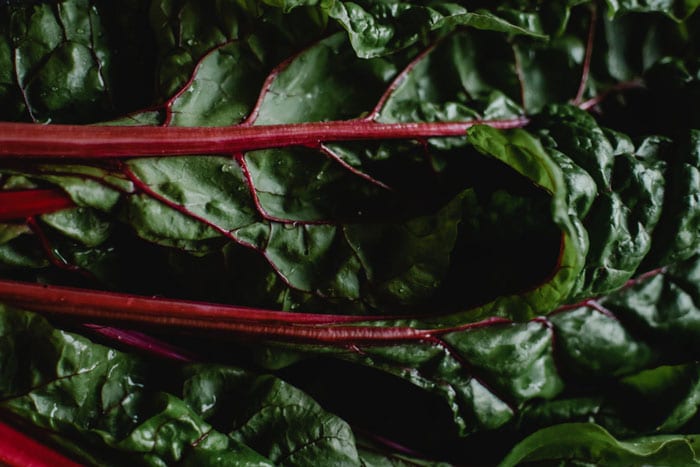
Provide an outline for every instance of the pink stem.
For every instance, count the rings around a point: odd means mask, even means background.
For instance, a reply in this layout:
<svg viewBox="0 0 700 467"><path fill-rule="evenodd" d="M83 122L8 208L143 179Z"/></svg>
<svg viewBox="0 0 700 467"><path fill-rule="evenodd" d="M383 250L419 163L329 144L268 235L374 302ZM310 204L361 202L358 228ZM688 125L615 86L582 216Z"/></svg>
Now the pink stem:
<svg viewBox="0 0 700 467"><path fill-rule="evenodd" d="M639 275L631 279L626 282L623 288L624 289L638 285L638 284L658 275L665 274L668 269L665 265L664 267L660 267L646 272Z"/></svg>
<svg viewBox="0 0 700 467"><path fill-rule="evenodd" d="M80 467L80 465L59 453L40 443L0 421L0 464L12 467Z"/></svg>
<svg viewBox="0 0 700 467"><path fill-rule="evenodd" d="M46 214L75 206L72 201L64 192L59 190L47 189L32 189L30 190L8 191L0 191L0 222L4 222L14 220L22 220L28 217L42 214Z"/></svg>
<svg viewBox="0 0 700 467"><path fill-rule="evenodd" d="M167 343L140 332L93 324L85 324L82 326L93 333L122 344L145 352L149 354L168 359L186 362L196 361L198 359L193 355Z"/></svg>
<svg viewBox="0 0 700 467"><path fill-rule="evenodd" d="M612 312L595 299L587 301L587 306L592 309L604 315L609 318L615 319L616 321L617 317Z"/></svg>
<svg viewBox="0 0 700 467"><path fill-rule="evenodd" d="M390 139L417 139L431 137L463 136L468 129L480 123L501 129L525 127L530 122L527 117L510 119L458 122L377 123L363 120L338 121L256 126L202 127L134 127L63 125L48 125L0 122L0 157L11 158L37 157L50 158L127 158L145 156L170 156L200 154L227 154L260 149L317 144L321 142Z"/></svg>
<svg viewBox="0 0 700 467"><path fill-rule="evenodd" d="M109 292L0 280L0 297L4 302L46 314L80 319L95 322L117 322L173 328L181 328L229 332L243 335L320 345L330 345L360 350L358 345L375 345L392 342L421 341L443 341L438 337L449 333L512 323L509 319L496 317L450 327L425 329L403 325L382 325L391 317L377 316L330 315L287 312L218 304L147 297ZM145 350L152 350L165 357L186 360L193 358L169 347L164 347L159 341L145 342L142 334L88 325L93 328L104 329L106 337L115 338ZM555 314L581 307L590 307L608 316L615 316L594 299L588 299L577 304L565 305L551 313ZM638 276L626 284L627 288L665 272L663 267ZM544 318L536 318L532 320L552 325ZM397 318L408 321L417 317L405 318Z"/></svg>
<svg viewBox="0 0 700 467"><path fill-rule="evenodd" d="M78 272L82 270L79 267L71 264L57 254L52 246L50 241L41 227L33 216L27 218L26 223L39 240L40 243L44 252L51 264L59 268L73 272Z"/></svg>
<svg viewBox="0 0 700 467"><path fill-rule="evenodd" d="M639 80L632 80L630 81L620 82L601 93L589 99L578 104L579 109L588 111L605 100L609 96L614 93L631 89L636 89L643 88L644 86L643 82Z"/></svg>
<svg viewBox="0 0 700 467"><path fill-rule="evenodd" d="M370 321L380 321L388 317L376 317L337 315L324 315L284 312L226 305L145 297L125 294L0 280L0 296L4 302L30 310L35 310L44 314L75 318L93 322L117 322L166 327L217 331L289 341L342 346L350 344L375 344L387 342L426 340L442 334L491 325L511 322L503 318L495 318L448 328L420 329L407 326L391 326L371 325Z"/></svg>

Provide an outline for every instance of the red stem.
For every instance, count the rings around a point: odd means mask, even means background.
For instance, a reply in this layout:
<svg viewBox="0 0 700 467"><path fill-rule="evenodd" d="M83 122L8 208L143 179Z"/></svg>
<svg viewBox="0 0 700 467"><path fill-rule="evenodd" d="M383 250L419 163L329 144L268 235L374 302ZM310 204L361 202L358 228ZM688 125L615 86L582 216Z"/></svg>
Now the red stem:
<svg viewBox="0 0 700 467"><path fill-rule="evenodd" d="M34 216L30 216L26 219L26 223L38 239L46 256L50 262L52 264L58 268L73 272L83 272L86 274L90 274L77 266L69 263L63 258L58 255L44 231L36 220Z"/></svg>
<svg viewBox="0 0 700 467"><path fill-rule="evenodd" d="M595 33L597 14L597 10L594 4L591 8L591 13L588 34L585 54L582 69L581 78L578 90L573 102L576 105L580 104L583 98L588 80L590 69Z"/></svg>
<svg viewBox="0 0 700 467"><path fill-rule="evenodd" d="M72 201L62 190L44 189L33 189L31 190L9 191L0 191L0 222L22 219L41 214L45 214L75 206Z"/></svg>
<svg viewBox="0 0 700 467"><path fill-rule="evenodd" d="M80 467L80 465L59 453L40 443L0 421L0 464L12 467Z"/></svg>
<svg viewBox="0 0 700 467"><path fill-rule="evenodd" d="M155 356L171 360L186 362L190 362L198 360L196 356L174 346L168 343L152 337L141 332L116 328L110 326L106 326L93 324L85 324L82 326L91 332L104 338L119 342L119 343Z"/></svg>
<svg viewBox="0 0 700 467"><path fill-rule="evenodd" d="M618 318L608 309L595 299L587 301L587 306L592 309L604 315L609 318L616 319Z"/></svg>
<svg viewBox="0 0 700 467"><path fill-rule="evenodd" d="M422 329L406 326L390 326L372 325L372 321L385 320L389 317L376 317L294 313L216 304L155 298L82 289L42 285L0 280L0 292L3 302L45 314L77 318L85 321L114 323L118 322L167 327L220 331L280 340L340 346L351 344L426 340L438 335L501 323L510 323L507 319L495 318L448 328Z"/></svg>
<svg viewBox="0 0 700 467"><path fill-rule="evenodd" d="M589 99L578 104L578 107L584 110L589 111L602 102L613 93L615 93L631 89L639 89L644 87L642 80L632 80L630 81L620 82L601 93Z"/></svg>
<svg viewBox="0 0 700 467"><path fill-rule="evenodd" d="M199 127L135 127L64 125L46 125L22 123L0 123L0 157L22 158L27 157L61 158L65 157L86 159L119 157L126 158L145 156L170 156L200 154L230 154L245 151L302 145L313 145L321 142L399 139L417 139L431 137L461 136L474 125L484 124L501 129L525 127L530 122L527 117L501 120L456 122L378 123L360 120L320 122L257 126Z"/></svg>

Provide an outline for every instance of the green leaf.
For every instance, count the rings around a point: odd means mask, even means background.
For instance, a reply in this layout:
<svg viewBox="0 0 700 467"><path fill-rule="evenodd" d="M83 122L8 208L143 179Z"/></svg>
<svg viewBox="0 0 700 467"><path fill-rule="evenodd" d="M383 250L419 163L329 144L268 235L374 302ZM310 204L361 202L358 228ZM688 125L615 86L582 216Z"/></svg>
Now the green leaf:
<svg viewBox="0 0 700 467"><path fill-rule="evenodd" d="M680 429L684 425L696 414L700 405L700 381L696 365L689 365L685 366L663 366L641 372L623 379L622 383L634 392L639 393L644 399L662 401L661 406L656 409L664 414L663 421L657 425L656 430L669 432ZM684 393L678 394L684 389Z"/></svg>
<svg viewBox="0 0 700 467"><path fill-rule="evenodd" d="M691 130L690 134L681 140L672 156L666 178L669 185L659 228L654 237L653 250L650 255L652 260L656 261L660 264L671 264L687 258L698 250L700 243L698 236L700 219L700 206L698 202L698 178L700 167L700 130Z"/></svg>
<svg viewBox="0 0 700 467"><path fill-rule="evenodd" d="M594 424L581 423L557 425L540 430L521 441L499 465L503 467L518 465L523 462L587 462L615 466L642 464L655 466L668 465L695 465L699 463L696 452L698 440L697 436L683 436L663 435L620 441L616 439L602 427Z"/></svg>
<svg viewBox="0 0 700 467"><path fill-rule="evenodd" d="M492 34L469 31L458 31L445 38L426 56L415 64L398 87L384 104L378 117L381 122L449 121L465 121L481 119L504 119L517 117L523 114L520 101L520 90L513 58L512 46L505 38ZM489 50L478 47L481 41L489 41ZM433 139L431 144L438 144L441 140Z"/></svg>
<svg viewBox="0 0 700 467"><path fill-rule="evenodd" d="M312 326L241 320L257 333L287 333L304 342L273 343L157 331L209 359L234 365L167 363L124 353L55 329L40 318L9 309L0 312L0 395L4 409L52 433L92 463L402 465L423 462L417 452L453 463L493 463L526 435L507 461L662 465L694 462L700 393L697 343L700 333L697 203L699 120L692 111L699 99L696 2L609 1L607 18L591 2L568 0L546 5L515 0L468 11L461 2L268 0L264 1L125 0L118 4L67 0L59 2L5 2L0 8L0 119L152 126L189 126L195 136L213 131L196 127L237 125L265 133L276 123L298 132L327 121L351 130L353 142L314 140L312 144L216 154L113 160L7 160L0 161L0 188L6 190L61 187L77 205L74 209L40 214L37 222L0 225L0 276L7 278L295 311L367 316ZM395 131L448 122L475 124L463 136L396 138ZM316 403L286 381L312 388L338 385ZM278 376L261 375L235 365L250 362L275 370ZM364 432L359 447L348 424L326 410L341 414Z"/></svg>
<svg viewBox="0 0 700 467"><path fill-rule="evenodd" d="M0 36L0 63L5 63L3 75L0 79L0 101L13 100L20 96L21 104L2 107L4 118L34 121L51 121L54 117L66 121L90 121L108 109L110 97L110 84L108 80L111 56L98 12L92 9L87 1L75 0L68 2L62 2L53 8L48 4L4 8L0 15L3 32Z"/></svg>
<svg viewBox="0 0 700 467"><path fill-rule="evenodd" d="M697 306L700 290L698 286L700 275L700 264L696 256L689 260L673 267L662 274L655 276L611 297L605 304L617 315L624 319L640 325L658 335L672 348L680 349L691 348L694 341L700 333L700 310Z"/></svg>
<svg viewBox="0 0 700 467"><path fill-rule="evenodd" d="M265 76L262 65L240 42L231 42L217 47L200 58L196 66L197 72L193 79L178 91L169 105L169 110L172 114L169 124L179 126L222 126L239 123L250 113L255 102L256 92L261 86Z"/></svg>
<svg viewBox="0 0 700 467"><path fill-rule="evenodd" d="M242 13L233 2L217 1L207 5L192 1L157 0L151 2L149 19L150 25L154 33L160 59L157 72L159 93L163 98L172 96L185 84L200 59L205 56L209 51L238 38ZM218 58L220 52L213 55ZM205 73L208 67L204 64Z"/></svg>
<svg viewBox="0 0 700 467"><path fill-rule="evenodd" d="M441 1L432 1L425 5L421 2L406 1L396 2L373 2L363 1L353 2L331 1L328 8L329 16L339 22L348 32L352 45L359 57L368 58L393 53L425 39L430 31L444 29L449 30L457 26L464 26L513 34L521 34L542 38L540 34L511 23L494 13L484 10L470 12L465 8L456 3Z"/></svg>
<svg viewBox="0 0 700 467"><path fill-rule="evenodd" d="M660 1L638 0L607 0L609 13L612 15L619 15L631 12L656 12L664 14L678 21L688 17L700 6L700 2L696 0L664 0Z"/></svg>
<svg viewBox="0 0 700 467"><path fill-rule="evenodd" d="M167 365L96 344L80 336L55 329L39 316L2 306L0 313L0 366L2 407L18 416L59 435L70 438L89 452L111 463L118 460L146 465L168 465L175 462L191 465L216 462L225 465L297 465L320 459L335 465L359 465L353 434L347 424L324 410L301 391L272 376L259 376L238 368L209 365Z"/></svg>
<svg viewBox="0 0 700 467"><path fill-rule="evenodd" d="M191 374L183 389L185 401L207 420L218 420L222 430L226 431L232 439L249 446L276 464L297 465L319 462L337 465L357 465L359 461L352 432L348 425L324 410L300 391L272 376L252 376L236 369L217 367L200 367L190 368Z"/></svg>
<svg viewBox="0 0 700 467"><path fill-rule="evenodd" d="M487 126L478 126L471 130L468 136L469 140L479 152L488 154L510 165L515 170L552 195L551 215L561 232L561 248L555 271L547 282L519 297L502 297L483 308L492 314L497 314L500 307L511 309L510 316L521 317L544 312L563 302L570 293L575 277L579 273L587 247L586 240L580 234L579 220L572 216L566 203L569 196L566 191L565 174L557 164L546 154L539 141L526 132L517 130L507 136ZM515 310L509 305L511 299L517 304Z"/></svg>
<svg viewBox="0 0 700 467"><path fill-rule="evenodd" d="M574 299L608 293L617 289L633 276L652 247L652 234L663 212L663 205L668 190L664 189L667 147L663 144L654 144L652 140L643 142L638 152L625 136L601 129L591 116L573 107L557 107L550 110L551 116L542 126L542 133L547 134L550 147L562 152L577 166L585 170L596 182L597 194L589 208L581 209L578 213L588 234L590 246L586 259L586 265L574 295ZM583 207L587 206L589 201L585 201Z"/></svg>
<svg viewBox="0 0 700 467"><path fill-rule="evenodd" d="M377 101L381 95L388 79L396 72L396 67L390 60L384 59L363 60L357 59L343 35L338 33L322 40L305 50L275 76L269 88L265 90L255 125L259 125L347 119L356 117ZM357 80L362 80L362 87L357 87Z"/></svg>
<svg viewBox="0 0 700 467"><path fill-rule="evenodd" d="M621 322L613 317L587 308L581 307L568 312L556 314L550 318L556 331L557 361L566 368L566 372L576 374L586 378L608 378L626 375L645 368L653 362L654 353L649 344L634 338Z"/></svg>
<svg viewBox="0 0 700 467"><path fill-rule="evenodd" d="M22 235L31 232L28 226L20 224L12 224L0 223L0 245L4 244Z"/></svg>
<svg viewBox="0 0 700 467"><path fill-rule="evenodd" d="M106 241L110 234L111 224L99 216L97 212L88 208L74 208L43 215L42 220L46 223L66 236L80 242L87 247L94 247Z"/></svg>

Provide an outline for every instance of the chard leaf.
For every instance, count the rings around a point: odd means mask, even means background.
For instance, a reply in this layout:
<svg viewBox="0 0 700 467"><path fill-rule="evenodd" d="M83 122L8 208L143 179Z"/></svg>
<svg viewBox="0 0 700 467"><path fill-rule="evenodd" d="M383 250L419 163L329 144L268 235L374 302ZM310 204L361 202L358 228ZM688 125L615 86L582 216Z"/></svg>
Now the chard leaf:
<svg viewBox="0 0 700 467"><path fill-rule="evenodd" d="M697 287L694 275L700 262L697 257L681 265L643 277L622 290L598 300L587 300L577 305L563 307L547 317L538 317L526 323L515 323L505 320L489 320L455 328L422 330L417 336L386 345L379 339L367 346L356 342L349 351L333 346L306 346L305 352L321 353L386 372L439 397L444 410L449 411L454 430L467 440L478 433L494 442L517 427L525 433L559 423L589 421L597 423L617 437L628 438L650 434L687 432L693 429L700 401L700 368L696 361L698 353L693 343L700 331L693 320L699 313L687 291L675 286L682 281ZM333 396L325 394L322 400L336 406ZM656 321L649 323L650 309ZM356 415L347 413L351 422ZM452 432L443 436L457 436Z"/></svg>
<svg viewBox="0 0 700 467"><path fill-rule="evenodd" d="M274 377L256 375L239 368L192 364L163 368L161 363L125 353L96 344L83 337L56 329L39 316L3 306L0 312L0 342L3 358L0 362L2 408L47 430L78 442L84 450L111 464L117 462L135 462L141 465L166 465L175 462L191 465L222 463L226 465L299 465L313 459L340 465L360 465L353 435L347 424L325 411L301 391ZM26 347L40 342L30 353Z"/></svg>
<svg viewBox="0 0 700 467"><path fill-rule="evenodd" d="M150 8L149 21L154 33L159 55L161 59L158 68L158 88L161 96L166 98L175 94L187 81L189 75L201 59L210 51L215 50L225 44L239 39L239 32L245 17L235 3L219 1L206 5L191 1L160 0L151 2ZM199 64L206 68L207 64ZM221 56L216 52L215 57Z"/></svg>
<svg viewBox="0 0 700 467"><path fill-rule="evenodd" d="M110 68L110 52L104 36L103 26L96 11L89 8L87 1L60 2L53 8L46 2L32 7L28 5L2 9L0 16L3 32L0 36L0 63L4 64L1 78L0 99L7 103L2 110L5 118L35 121L50 121L53 114L67 121L90 121L96 115L107 110L110 97L110 84L107 78ZM19 98L20 104L10 104Z"/></svg>
<svg viewBox="0 0 700 467"><path fill-rule="evenodd" d="M297 389L273 376L252 376L238 369L215 367L208 368L199 366L187 369L190 375L183 389L183 398L199 415L221 427L232 439L248 446L269 459L276 465L301 465L317 462L341 465L357 465L359 461L352 432L347 424L325 411Z"/></svg>
<svg viewBox="0 0 700 467"><path fill-rule="evenodd" d="M341 300L359 312L373 309L395 311L414 308L432 297L443 286L460 226L468 218L474 233L466 233L474 245L497 229L484 203L485 198L502 217L515 219L522 212L530 219L549 209L541 194L533 205L506 187L493 197L485 187L486 194L465 192L464 182L455 179L437 199L426 198L417 208L412 207L415 197L407 193L395 193L370 175L349 169L347 164L371 165L374 155L356 154L351 146L340 145L318 149L279 149L249 152L232 160L212 157L200 158L137 159L127 162L127 177L140 193L124 196L122 217L134 227L139 236L159 244L204 254L218 247L214 241L221 236L244 248L255 248L270 264L259 281L265 283L276 274L279 287L292 289L278 297L277 306L312 309L323 306L324 300ZM390 59L359 60L352 55L340 34L321 40L272 73L248 122L257 125L346 118L382 99L382 89L398 68ZM562 284L543 287L529 309L553 307L566 296L571 285L564 278ZM352 83L336 73L337 67L363 75L376 84L354 92ZM515 163L515 156L501 149L488 147L478 150L503 162L493 164L495 170L513 170L496 166ZM523 156L547 159L535 142L519 135L514 140L538 154ZM564 263L556 266L570 275L569 255L580 255L586 244L567 248ZM438 64L464 48L456 41L448 42ZM458 151L442 153L438 147L434 154L450 164L460 164ZM531 223L517 228L529 240L542 227ZM396 234L400 238L383 257L373 254ZM398 230L376 220L391 212L401 226ZM194 92L189 104L208 106L209 99ZM528 178L544 177L533 168L514 168ZM381 114L402 96L388 93ZM407 159L407 164L423 171L430 170L423 161ZM416 145L379 149L414 153ZM406 248L416 249L416 254L392 256L391 252ZM567 231L566 213L552 220ZM521 288L522 276L514 274L513 283L503 287ZM324 106L315 105L324 95L337 95ZM554 190L554 181L536 180L546 190ZM208 115L188 123L209 124ZM175 112L168 124L184 123ZM492 305L487 313L499 314L501 305ZM419 75L422 69L414 66L407 76ZM430 64L428 57L420 57L420 65ZM338 86L347 88L350 92L336 93ZM270 298L251 298L257 304ZM487 300L497 294L488 290ZM391 122L393 117L376 115ZM391 159L403 159L397 152ZM550 226L547 235L556 236ZM560 291L542 293L547 288ZM473 142L479 130L473 130ZM440 250L440 256L428 254ZM428 196L431 185L424 188Z"/></svg>
<svg viewBox="0 0 700 467"><path fill-rule="evenodd" d="M664 145L654 146L656 152L647 151L637 156L631 142L620 135L613 135L609 138L590 116L571 107L553 109L552 119L543 125L545 133L551 137L550 144L570 157L573 163L584 169L597 183L597 195L589 209L580 213L589 236L590 246L587 256L586 265L574 297L591 297L618 289L633 275L651 248L652 233L661 215L664 196Z"/></svg>
<svg viewBox="0 0 700 467"><path fill-rule="evenodd" d="M642 0L607 0L608 9L610 14L615 15L619 15L631 12L651 12L664 14L678 21L688 17L700 6L700 2L696 0L685 0L681 1L671 0L656 1Z"/></svg>
<svg viewBox="0 0 700 467"><path fill-rule="evenodd" d="M430 2L424 6L415 2L349 2L333 1L327 13L338 22L348 31L351 43L359 56L366 58L392 53L415 43L427 36L430 31L447 26L465 26L514 34L522 34L543 37L534 32L510 23L491 12L479 10L472 12L456 3L438 1Z"/></svg>
<svg viewBox="0 0 700 467"><path fill-rule="evenodd" d="M487 221L473 215L483 210L477 195L467 192L453 196L449 204L430 208L430 214L398 218L398 228L373 219L379 214L377 193L387 197L386 210L408 204L392 193L382 194L383 190L340 170L329 161L323 161L316 155L285 150L248 154L245 160L238 162L209 158L196 161L186 158L163 161L143 159L130 162L136 184L154 195L157 201L145 196L129 197L129 217L141 234L160 243L187 248L182 240L201 242L222 235L245 247L252 247L260 252L286 284L294 290L347 300L361 300L376 309L414 307L434 295L447 273L459 226L469 218L476 239L487 233ZM535 160L547 160L535 141L522 134L513 135L513 144L504 138L500 148L495 142L496 135L478 136L487 129L473 129L471 139L479 150L508 164L521 164L523 158L529 162L513 168L548 190L559 190L556 196L564 196L564 186L556 179L548 179L557 169L552 163L549 174L537 171ZM571 283L567 282L583 247L574 243L564 256L567 267L557 266L564 275L533 294L530 307L550 308L567 296ZM532 216L547 208L545 203L519 205L515 194L513 199L493 200L492 207L506 216L532 209ZM358 204L357 196L350 205L347 199L358 191L374 202L375 206ZM561 222L563 229L571 229L564 205L554 222ZM223 200L236 211L218 213L216 208ZM488 312L497 315L499 305L491 305ZM343 212L345 204L361 211ZM347 177L351 180L340 185L336 182ZM297 162L302 157L308 159L304 166ZM250 186L255 187L255 196L251 199ZM305 190L298 192L296 186L304 186ZM183 191L183 186L197 187ZM318 165L309 162L316 157ZM403 253L392 256L392 251Z"/></svg>
<svg viewBox="0 0 700 467"><path fill-rule="evenodd" d="M170 115L170 124L185 126L222 126L241 122L251 112L255 99L255 93L265 79L261 64L241 42L224 42L201 57L196 65L197 73L186 85L177 90L168 102Z"/></svg>
<svg viewBox="0 0 700 467"><path fill-rule="evenodd" d="M88 208L73 208L75 209L63 210L42 216L43 221L69 238L76 240L88 247L93 247L101 244L106 241L110 234L111 224L100 217L95 211Z"/></svg>
<svg viewBox="0 0 700 467"><path fill-rule="evenodd" d="M151 34L145 31L148 5L143 2L128 0L121 3L118 9L108 2L91 2L80 0L56 2L18 2L4 3L0 9L0 64L0 100L3 104L1 114L4 119L27 121L56 122L92 122L112 118L119 113L130 111L149 104L152 94L146 83L150 84L148 75L153 72L154 54Z"/></svg>
<svg viewBox="0 0 700 467"><path fill-rule="evenodd" d="M37 250L36 246L24 236L19 235L13 237L11 241L3 243L0 247L0 259L4 269L25 268L43 268L49 265L49 262L41 251Z"/></svg>
<svg viewBox="0 0 700 467"><path fill-rule="evenodd" d="M664 16L634 13L625 15L613 20L604 20L604 35L608 46L605 56L605 63L609 74L617 80L630 80L641 76L658 62L668 56L675 56L674 49L682 48L684 42L687 38L687 28L682 24L677 23Z"/></svg>
<svg viewBox="0 0 700 467"><path fill-rule="evenodd" d="M667 155L639 156L629 143L568 106L549 109L534 127L545 142L545 150L535 149L541 169L518 168L508 146L498 148L473 130L471 138L431 139L426 143L321 144L319 148L275 148L221 157L185 157L169 159L135 159L113 169L72 168L73 178L61 168L40 165L34 179L61 185L79 205L112 211L142 238L162 246L212 257L225 244L228 258L250 258L242 249L254 249L263 259L235 264L239 271L212 271L211 276L229 275L238 280L248 264L251 287L240 286L242 302L292 309L321 310L331 304L356 313L417 310L437 296L439 308L462 311L478 303L491 303L477 311L458 314L452 322L492 315L527 316L548 310L565 301L614 290L632 276L649 251L650 237L660 215L668 216L673 202L660 187ZM274 16L255 40L240 35L243 25L259 24L261 11L248 5L200 7L185 1L177 5L165 2L151 12L151 23L159 25L157 42L162 55L184 49L190 58L177 65L177 84L161 84L167 99L147 121L168 125L281 124L360 118L383 123L514 118L575 94L575 88L544 85L538 77L577 73L582 65L585 34L579 15L564 35L547 44L511 43L502 35L481 31L457 31L422 51L410 48L400 54L369 60L358 59L341 32L318 40L270 72L275 55L260 54L260 47L285 53L300 42L299 36L280 34L281 16ZM359 228L390 217L403 226L420 223L434 227L413 237L433 239L410 255L387 253L388 261L363 250L380 251L393 230L381 224L369 229L375 238L353 241ZM493 169L494 178L517 171L540 187L523 196L508 184L487 186L461 174L504 163L512 168ZM503 275L489 264L488 255L498 251L500 261L512 261L501 287L483 287ZM647 261L651 267L689 256L694 247L691 239L681 256L653 253ZM461 274L474 284L475 296L468 301L455 301ZM208 18L221 15L228 19L207 33L198 33ZM482 54L476 46L483 39L498 44L497 54ZM561 182L544 183L536 170L561 174ZM594 146L595 161L575 145L584 139ZM546 257L535 274L523 266L536 256ZM688 227L662 221L669 237ZM484 154L467 163L460 161L471 147ZM512 236L499 231L498 224L517 229ZM542 196L547 190L553 194L551 211ZM419 244L406 237L393 248ZM557 243L565 245L561 258L554 259ZM214 88L206 85L214 76L224 84ZM577 271L585 254L587 266L580 275ZM362 89L348 77L362 76ZM511 299L528 306L509 307ZM250 91L263 87L255 99ZM432 260L428 251L442 252ZM384 269L373 264L395 263ZM528 222L516 227L519 216ZM300 7L293 15L309 13ZM670 209L661 209L662 197ZM462 213L454 208L460 199ZM289 22L303 21L290 15Z"/></svg>
<svg viewBox="0 0 700 467"><path fill-rule="evenodd" d="M698 440L696 436L659 435L623 441L619 441L599 425L582 423L576 424L554 425L536 432L517 445L499 465L504 466L514 466L526 462L552 463L559 462L570 462L618 465L642 464L647 465L694 465L700 462L697 457L697 446Z"/></svg>
<svg viewBox="0 0 700 467"><path fill-rule="evenodd" d="M697 307L699 292L697 279L700 271L697 259L692 258L660 274L636 285L627 292L612 296L607 304L615 314L638 325L663 338L677 352L687 348L692 348L692 343L700 328L700 312Z"/></svg>
<svg viewBox="0 0 700 467"><path fill-rule="evenodd" d="M52 432L88 462L295 464L412 465L432 456L453 463L495 464L516 443L506 462L692 463L700 424L698 228L697 222L698 118L679 111L699 104L696 2L607 1L609 16L597 13L594 2L567 0L543 7L537 2L510 1L469 11L460 2L271 0L255 1L126 0L117 6L105 1L63 0L59 2L4 2L0 11L0 117L4 119L145 126L189 127L195 139L224 129L266 138L269 146L213 150L206 144L186 155L117 159L29 159L22 148L9 159L0 159L1 191L65 191L77 207L55 211L23 212L0 226L0 276L7 278L180 298L184 309L195 299L305 313L253 309L230 319L190 316L186 334L169 335L177 319L169 302L156 298L148 302L165 313L156 330L215 361L231 361L234 365L164 363L110 349L52 327L40 317L2 305L0 319L0 404L17 418ZM299 145L285 132L344 127L351 142L312 136ZM24 305L47 314L70 308L40 292ZM194 333L202 323L237 333L221 341ZM461 134L411 133L410 128L444 127L461 123ZM247 353L277 376L253 373ZM104 310L105 304L95 300L70 312ZM360 443L340 416L359 426ZM320 405L286 381L302 386ZM138 298L126 295L124 308Z"/></svg>
<svg viewBox="0 0 700 467"><path fill-rule="evenodd" d="M662 264L670 264L686 258L698 250L698 222L700 222L700 212L697 201L698 191L698 167L700 163L700 133L697 129L692 131L681 141L669 162L669 169L666 176L671 189L664 203L664 208L660 226L654 237L653 250L650 257Z"/></svg>
<svg viewBox="0 0 700 467"><path fill-rule="evenodd" d="M395 2L387 1L371 2L362 0L353 2L336 0L319 2L318 0L265 0L264 3L290 11L299 6L319 6L328 17L338 22L347 32L351 43L357 55L363 58L369 58L391 54L415 44L426 40L431 32L444 30L448 31L460 26L515 35L522 35L542 38L546 37L540 31L531 29L529 24L520 24L511 22L498 12L494 12L483 9L470 11L457 2L437 1L424 2L406 1Z"/></svg>
<svg viewBox="0 0 700 467"><path fill-rule="evenodd" d="M512 44L505 38L494 34L460 30L446 37L424 57L413 63L398 87L389 97L381 108L376 120L383 122L448 121L480 119L506 119L524 115L520 100L520 88L513 58ZM488 41L491 45L488 53L476 45L482 41ZM431 144L438 144L439 140L432 140Z"/></svg>

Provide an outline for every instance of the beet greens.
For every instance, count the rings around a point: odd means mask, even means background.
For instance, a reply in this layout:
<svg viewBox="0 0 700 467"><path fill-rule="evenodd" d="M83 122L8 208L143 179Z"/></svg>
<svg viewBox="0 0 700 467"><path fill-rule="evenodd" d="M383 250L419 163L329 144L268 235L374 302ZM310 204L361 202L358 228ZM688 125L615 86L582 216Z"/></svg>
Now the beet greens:
<svg viewBox="0 0 700 467"><path fill-rule="evenodd" d="M438 461L466 464L577 461L616 465L697 463L700 387L697 341L700 336L700 202L700 123L696 114L676 111L700 104L697 2L554 2L546 8L526 2L311 1L199 2L192 0L108 1L65 0L0 3L0 408L3 420L84 464L209 465L426 465Z"/></svg>

